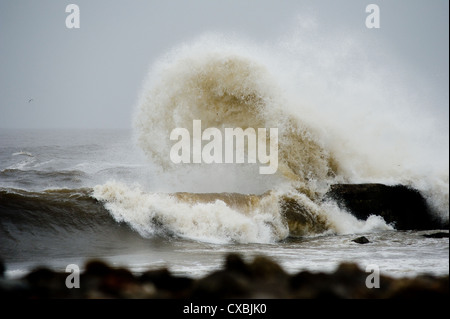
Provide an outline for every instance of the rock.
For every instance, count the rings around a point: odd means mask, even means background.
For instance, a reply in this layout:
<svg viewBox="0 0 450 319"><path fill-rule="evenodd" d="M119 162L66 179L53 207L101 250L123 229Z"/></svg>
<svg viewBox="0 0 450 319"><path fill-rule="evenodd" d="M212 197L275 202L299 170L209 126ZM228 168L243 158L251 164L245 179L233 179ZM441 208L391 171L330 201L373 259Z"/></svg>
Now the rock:
<svg viewBox="0 0 450 319"><path fill-rule="evenodd" d="M44 299L51 298L62 298L67 297L68 290L65 284L66 274L64 273L59 273L44 267L41 267L34 270L24 277L26 282L30 288L30 298Z"/></svg>
<svg viewBox="0 0 450 319"><path fill-rule="evenodd" d="M186 298L191 292L193 285L194 280L190 278L173 276L166 267L161 269L151 270L145 272L140 276L139 280L141 283L152 284L159 292L158 297L163 298Z"/></svg>
<svg viewBox="0 0 450 319"><path fill-rule="evenodd" d="M101 277L105 276L109 274L113 271L113 269L103 261L93 259L95 260L88 261L85 266L85 275L90 276Z"/></svg>
<svg viewBox="0 0 450 319"><path fill-rule="evenodd" d="M360 269L356 264L343 262L339 265L335 272L331 273L313 273L306 271L301 272L291 277L291 282L292 298L325 299L434 299L441 299L448 298L449 292L449 277L418 276L414 278L396 278L380 275L380 283L379 288L367 289L366 282L368 274Z"/></svg>
<svg viewBox="0 0 450 319"><path fill-rule="evenodd" d="M439 233L427 234L422 235L427 238L449 238L449 233L443 232L437 232Z"/></svg>
<svg viewBox="0 0 450 319"><path fill-rule="evenodd" d="M268 257L262 256L257 256L249 266L252 278L252 298L260 298L264 299L269 298L288 298L289 276L280 265Z"/></svg>
<svg viewBox="0 0 450 319"><path fill-rule="evenodd" d="M335 293L330 290L329 279L329 275L324 273L313 273L309 271L303 271L299 273L292 276L290 282L290 289L294 298L303 299L318 299L325 298L332 299L339 298Z"/></svg>
<svg viewBox="0 0 450 319"><path fill-rule="evenodd" d="M257 256L249 266L251 272L251 276L255 278L273 279L280 280L284 279L287 275L285 271L281 267L281 266L268 257L262 256Z"/></svg>
<svg viewBox="0 0 450 319"><path fill-rule="evenodd" d="M0 259L0 278L4 277L4 274L6 269L5 264L4 264L2 259Z"/></svg>
<svg viewBox="0 0 450 319"><path fill-rule="evenodd" d="M436 301L437 300L448 300L449 290L449 276L443 277L437 280L435 277L429 276L418 276L414 278L400 278L391 282L389 289L384 293L382 297L388 299L411 299Z"/></svg>
<svg viewBox="0 0 450 319"><path fill-rule="evenodd" d="M225 261L225 270L239 274L240 274L246 277L250 277L252 275L249 267L244 261L241 257L241 256L235 253L231 253L226 256Z"/></svg>
<svg viewBox="0 0 450 319"><path fill-rule="evenodd" d="M295 298L308 299L360 299L373 298L375 293L379 293L379 289L367 289L365 282L368 274L364 272L355 263L341 263L334 273L312 273L308 271L303 271L291 277L291 285ZM384 285L384 281L381 283Z"/></svg>
<svg viewBox="0 0 450 319"><path fill-rule="evenodd" d="M241 298L249 298L251 295L251 283L250 279L242 275L224 270L218 270L200 279L195 284L191 298L208 299Z"/></svg>
<svg viewBox="0 0 450 319"><path fill-rule="evenodd" d="M419 191L402 185L390 186L379 184L336 184L331 186L325 197L333 199L343 208L347 209L352 214L359 219L365 220L371 215L377 215L382 216L387 223L393 223L397 230L423 230L448 228L448 224L439 220L433 215L424 198Z"/></svg>
<svg viewBox="0 0 450 319"><path fill-rule="evenodd" d="M114 296L119 298L123 298L131 293L129 291L137 290L136 287L137 282L132 273L128 270L123 268L114 269L102 278L98 288L100 291L110 296Z"/></svg>
<svg viewBox="0 0 450 319"><path fill-rule="evenodd" d="M0 296L1 300L10 299L28 299L31 294L31 289L29 285L23 280L10 279L8 280L0 278Z"/></svg>
<svg viewBox="0 0 450 319"><path fill-rule="evenodd" d="M372 290L365 285L369 274L361 269L354 263L341 263L333 273L303 271L292 275L287 273L280 265L271 259L263 256L256 257L250 262L245 262L238 254L229 254L226 258L223 268L198 279L173 276L167 269L150 270L137 277L125 268L114 268L101 261L92 261L86 265L86 269L80 276L80 289L69 289L65 286L66 272L59 273L45 268L36 269L20 279L9 279L0 278L0 294L1 298L26 299L72 298L113 298L117 299L134 298L198 299L237 298L253 299L258 298L307 299L418 299L449 299L449 276L419 276L412 278L396 278L380 275L380 287Z"/></svg>
<svg viewBox="0 0 450 319"><path fill-rule="evenodd" d="M365 237L363 236L356 238L352 240L354 242L360 244L366 244L371 242Z"/></svg>
<svg viewBox="0 0 450 319"><path fill-rule="evenodd" d="M199 280L195 286L193 294L193 298L285 298L289 297L289 275L275 262L269 258L262 256L258 256L250 263L245 263L239 255L235 254L231 254L226 257L224 269L215 272Z"/></svg>

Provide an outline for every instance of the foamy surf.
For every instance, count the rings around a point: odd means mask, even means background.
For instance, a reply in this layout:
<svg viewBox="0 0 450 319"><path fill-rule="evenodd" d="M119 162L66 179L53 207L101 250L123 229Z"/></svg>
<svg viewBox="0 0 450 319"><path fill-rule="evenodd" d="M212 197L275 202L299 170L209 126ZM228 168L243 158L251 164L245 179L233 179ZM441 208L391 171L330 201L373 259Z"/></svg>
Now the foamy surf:
<svg viewBox="0 0 450 319"><path fill-rule="evenodd" d="M18 156L20 155L25 156L32 157L34 156L30 153L25 151L18 151L20 152L16 152L11 155L14 156Z"/></svg>
<svg viewBox="0 0 450 319"><path fill-rule="evenodd" d="M164 233L190 239L215 243L237 242L242 243L265 243L277 241L287 237L289 232L286 224L279 213L277 201L271 200L270 196L259 201L258 204L244 212L228 205L222 200L202 201L195 198L199 194L192 194L191 198L185 194L181 197L174 194L148 193L143 191L137 186L131 188L124 184L113 182L109 182L103 185L95 186L93 196L103 202L116 221L126 223L144 237L151 236Z"/></svg>
<svg viewBox="0 0 450 319"><path fill-rule="evenodd" d="M313 236L323 234L343 234L384 231L395 229L378 216L373 216L364 221L358 220L347 212L328 202L319 205L294 190L290 192L270 192L260 195L256 195L225 193L216 194L208 193L175 193L171 194L146 192L138 186L131 187L125 184L117 182L108 183L94 187L93 197L102 202L106 208L117 222L125 222L142 236L147 237L158 235L168 235L211 243L272 243L285 239L290 236Z"/></svg>

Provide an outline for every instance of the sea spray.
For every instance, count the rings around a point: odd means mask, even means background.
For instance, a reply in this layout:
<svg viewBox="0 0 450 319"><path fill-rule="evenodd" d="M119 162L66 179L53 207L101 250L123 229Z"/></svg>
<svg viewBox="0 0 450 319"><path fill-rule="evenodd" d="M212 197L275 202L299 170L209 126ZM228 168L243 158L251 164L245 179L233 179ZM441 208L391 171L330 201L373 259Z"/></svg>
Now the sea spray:
<svg viewBox="0 0 450 319"><path fill-rule="evenodd" d="M442 109L448 107L448 96L433 89L421 75L414 72L415 66L405 64L402 56L398 56L385 42L371 43L364 33L343 32L337 28L332 32L323 32L319 22L309 17L302 17L293 31L288 33L270 48L272 71L279 86L283 88L287 102L285 110L298 115L336 162L336 182L360 183L375 182L391 185L399 184L408 185L421 191L437 216L448 221L449 213L449 152L448 117L442 117Z"/></svg>
<svg viewBox="0 0 450 319"><path fill-rule="evenodd" d="M233 43L213 44L201 41L168 54L162 62L155 64L141 97L135 121L138 134L138 143L144 151L156 163L167 169L175 168L169 156L173 142L169 139L171 131L176 128L187 128L192 137L192 120L201 120L204 127L214 127L223 131L227 128L278 128L279 173L286 178L305 182L309 179L326 179L332 172L331 157L317 142L314 136L300 119L285 113L284 108L286 101L266 67L253 57L253 53L244 46ZM256 175L251 166L246 172L242 174L242 178L251 178ZM268 189L273 187L271 179L267 179ZM192 169L187 165L183 165L183 169Z"/></svg>

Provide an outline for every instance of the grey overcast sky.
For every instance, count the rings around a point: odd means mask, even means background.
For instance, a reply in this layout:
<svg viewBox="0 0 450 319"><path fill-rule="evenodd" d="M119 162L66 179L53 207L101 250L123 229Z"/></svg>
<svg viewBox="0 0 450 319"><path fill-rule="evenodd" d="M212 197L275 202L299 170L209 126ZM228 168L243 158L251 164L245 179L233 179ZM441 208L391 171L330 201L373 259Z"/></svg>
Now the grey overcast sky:
<svg viewBox="0 0 450 319"><path fill-rule="evenodd" d="M232 32L262 43L283 37L298 16L305 13L314 15L324 31L343 29L365 32L376 48L377 40L387 44L392 51L414 70L414 74L434 86L439 103L437 110L442 117L448 118L449 52L449 0L346 0L342 1L326 0L223 0L218 1L206 0L155 1L151 0L73 0L69 1L39 0L0 0L0 128L131 128L132 113L143 81L150 65L157 57L182 42L196 37L207 31ZM366 6L374 2L380 7L381 29L369 29L365 28ZM64 11L69 3L76 3L80 9L80 29L67 29L65 23L68 14Z"/></svg>

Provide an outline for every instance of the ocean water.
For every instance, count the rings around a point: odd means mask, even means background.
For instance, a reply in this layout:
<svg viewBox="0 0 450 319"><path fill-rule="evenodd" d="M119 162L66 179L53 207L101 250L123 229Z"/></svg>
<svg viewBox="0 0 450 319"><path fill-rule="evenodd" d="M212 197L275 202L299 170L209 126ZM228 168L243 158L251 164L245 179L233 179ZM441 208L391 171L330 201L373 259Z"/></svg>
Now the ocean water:
<svg viewBox="0 0 450 319"><path fill-rule="evenodd" d="M391 185L401 184L419 189L438 219L449 221L448 133L432 119L440 117L410 92L406 82L398 82L398 74L386 74L382 68L372 68L360 50L353 50L352 41L342 43L309 41L307 45L286 39L275 46L259 46L219 35L206 35L191 43L180 45L152 64L133 112L133 128L129 130L0 130L0 257L5 261L8 276L19 276L37 266L48 266L63 271L68 264L78 264L81 269L87 260L99 258L138 272L153 268L168 267L173 273L199 277L222 266L225 254L235 251L250 261L256 254L271 257L292 273L304 270L333 271L340 262L356 262L363 268L376 263L384 275L411 276L424 273L442 275L449 273L449 239L424 238L423 234L437 231L399 231L375 214L366 220L358 220L331 200L322 200L331 184L376 182ZM169 155L174 142L168 138L173 128L184 128L193 137L193 120L201 120L203 129L213 127L224 133L226 128L278 128L278 165L276 174L259 174L259 163L227 164L186 163L174 164ZM296 223L285 216L279 200L287 198L301 207L302 223ZM363 234L372 242L365 245L355 244L352 240ZM245 158L254 150L248 142ZM192 144L207 142L193 139Z"/></svg>
<svg viewBox="0 0 450 319"><path fill-rule="evenodd" d="M151 170L147 162L133 145L129 131L37 131L1 130L0 203L0 255L7 268L7 275L11 277L20 276L40 265L63 271L68 264L77 264L82 269L86 261L96 258L104 260L116 266L125 266L137 273L150 269L167 267L176 274L199 277L221 267L226 253L237 252L249 261L259 254L271 257L292 274L301 270L322 271L333 271L341 261L357 262L363 269L370 264L379 265L381 272L394 276L411 276L422 273L442 275L449 272L449 239L432 239L421 236L434 231L397 231L380 220L358 221L343 211L338 212L342 230L336 230L296 237L283 234L279 238L259 224L238 215L240 210L228 208L225 203L201 204L185 207L157 187L165 179L158 179L158 170ZM363 234L372 242L362 246L350 240ZM112 189L115 200L99 201L106 189ZM162 220L158 223L152 221L150 215L159 216ZM126 201L130 202L119 208L111 204L121 205ZM177 222L169 218L172 213ZM149 191L143 191L144 183Z"/></svg>

